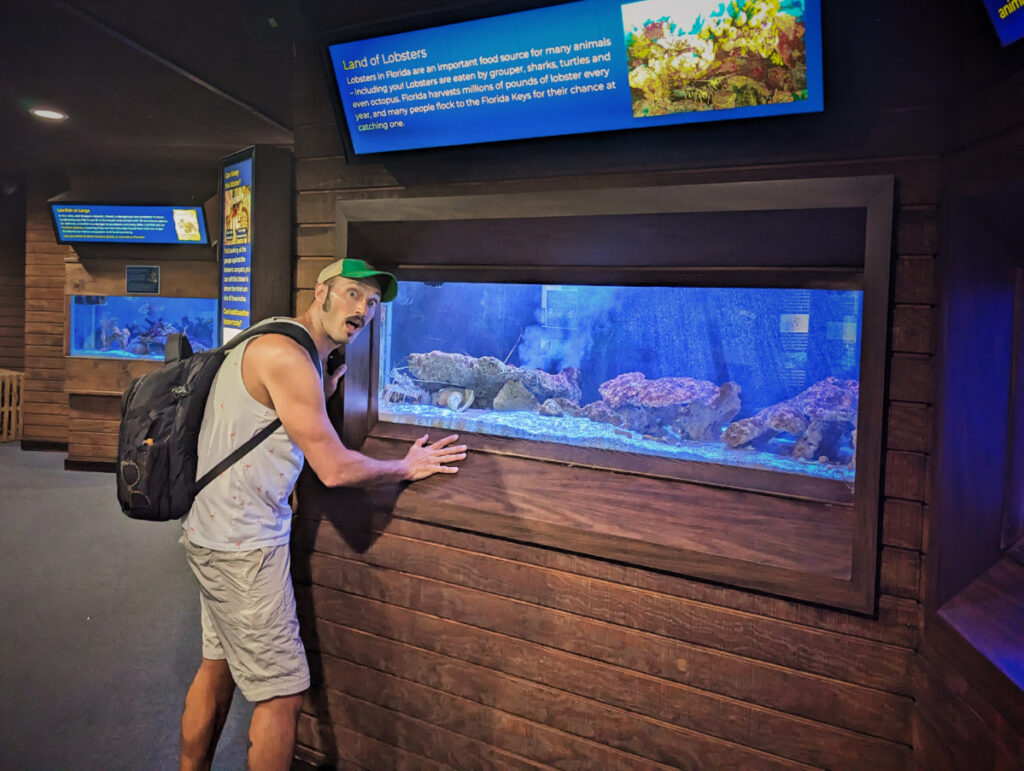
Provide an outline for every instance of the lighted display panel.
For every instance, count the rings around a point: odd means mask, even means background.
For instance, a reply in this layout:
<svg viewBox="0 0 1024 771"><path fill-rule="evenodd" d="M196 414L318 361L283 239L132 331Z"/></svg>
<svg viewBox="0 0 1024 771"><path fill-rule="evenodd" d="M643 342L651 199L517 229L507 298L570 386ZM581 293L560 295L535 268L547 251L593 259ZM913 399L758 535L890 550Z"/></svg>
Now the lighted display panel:
<svg viewBox="0 0 1024 771"><path fill-rule="evenodd" d="M163 205L122 205L63 202L51 202L50 208L58 243L67 244L93 243L151 245L205 245L209 243L203 207Z"/></svg>
<svg viewBox="0 0 1024 771"><path fill-rule="evenodd" d="M220 283L220 316L221 342L226 342L253 323L252 314L252 286L251 275L253 243L253 157L250 152L238 156L232 156L222 166L221 196L223 205Z"/></svg>
<svg viewBox="0 0 1024 771"><path fill-rule="evenodd" d="M350 151L356 155L442 146L819 111L823 109L820 12L818 0L643 0L627 3L602 0L584 1L360 40L337 42L327 47Z"/></svg>

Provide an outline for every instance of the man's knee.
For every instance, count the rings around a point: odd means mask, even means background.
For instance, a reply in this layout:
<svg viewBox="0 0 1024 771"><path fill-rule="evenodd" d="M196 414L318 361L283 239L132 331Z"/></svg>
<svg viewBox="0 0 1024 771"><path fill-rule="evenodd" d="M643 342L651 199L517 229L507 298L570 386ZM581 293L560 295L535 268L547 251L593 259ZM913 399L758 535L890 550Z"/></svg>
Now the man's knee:
<svg viewBox="0 0 1024 771"><path fill-rule="evenodd" d="M301 708L304 696L304 692L283 696L275 697L257 702L255 707L282 714L293 713L297 715Z"/></svg>

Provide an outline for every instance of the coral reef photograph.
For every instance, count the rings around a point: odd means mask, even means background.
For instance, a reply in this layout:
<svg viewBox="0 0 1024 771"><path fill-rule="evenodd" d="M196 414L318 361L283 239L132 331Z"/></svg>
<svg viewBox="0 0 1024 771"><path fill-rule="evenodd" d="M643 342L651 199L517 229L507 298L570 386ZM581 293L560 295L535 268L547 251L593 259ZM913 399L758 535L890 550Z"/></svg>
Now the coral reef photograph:
<svg viewBox="0 0 1024 771"><path fill-rule="evenodd" d="M633 115L636 119L676 113L721 110L807 100L807 67L803 0L731 0L725 3L708 0L643 0L622 6Z"/></svg>

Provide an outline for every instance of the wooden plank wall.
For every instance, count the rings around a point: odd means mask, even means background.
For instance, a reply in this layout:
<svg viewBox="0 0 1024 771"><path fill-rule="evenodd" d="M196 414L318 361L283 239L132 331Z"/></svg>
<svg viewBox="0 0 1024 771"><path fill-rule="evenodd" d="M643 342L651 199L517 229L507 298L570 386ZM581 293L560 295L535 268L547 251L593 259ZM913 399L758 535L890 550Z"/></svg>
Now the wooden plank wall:
<svg viewBox="0 0 1024 771"><path fill-rule="evenodd" d="M946 544L929 552L923 583L927 608L933 610L946 603L952 590L960 608L973 606L970 640L948 623L949 603L943 609L943 618L929 615L922 633L915 680L917 688L913 730L917 767L945 771L969 768L1024 769L1024 692L973 645L979 640L998 645L1004 663L1023 648L1019 620L1024 614L1019 589L1011 599L1000 598L998 593L978 598L974 592L988 587L992 577L1012 565L1010 587L1020 588L1019 567L1004 555L1003 562L978 578L978 559L970 559L971 544L948 536L942 540L938 527L954 528L958 519L970 517L970 528L989 533L996 542L998 529L974 511L953 510L946 501L945 522L928 519L927 524L935 533L932 544ZM960 123L955 152L946 158L948 179L956 181L949 186L962 195L995 195L1018 184L1024 173L1024 106L1017 102L1006 103L1004 94L1024 87L1024 61L1018 55L1016 69L999 67L982 57L971 59L984 87L965 94L957 111ZM949 258L974 260L977 243L972 234L970 252ZM951 269L946 267L940 277L951 285ZM969 444L951 451L974 454ZM961 473L962 484L972 484L972 478ZM951 581L950 570L960 579Z"/></svg>
<svg viewBox="0 0 1024 771"><path fill-rule="evenodd" d="M503 158L501 148L467 153L480 162L432 167L429 161L347 165L343 157L315 48L300 51L296 127L296 305L301 310L308 301L317 270L334 255L333 197L379 197L871 174L895 174L898 191L879 603L877 615L867 618L606 561L410 521L394 520L371 535L344 534L314 507L301 507L295 526L294 565L301 621L316 679L298 726L301 758L372 768L519 767L666 768L907 768L912 762L913 677L921 620L921 564L927 549L927 498L934 385L935 260L940 182L938 157L928 152L935 113L920 88L898 83L871 92L872 104L834 107L832 127L797 149L766 121L737 143L739 128L696 130L685 135L707 152L686 154L662 141L633 155L604 153L600 142L583 140L566 157L543 149ZM880 73L905 63L935 78L936 58L893 45ZM853 12L865 34L880 34L871 22L877 14ZM299 501L317 485L307 478L300 484ZM855 87L851 100L870 98ZM366 508L355 495L349 505Z"/></svg>
<svg viewBox="0 0 1024 771"><path fill-rule="evenodd" d="M30 446L34 443L62 445L67 443L68 403L64 388L65 319L64 288L65 260L70 256L70 247L57 244L47 209L46 200L30 188L25 235L25 330L24 334L25 376L23 395L23 442Z"/></svg>
<svg viewBox="0 0 1024 771"><path fill-rule="evenodd" d="M0 195L0 369L24 371L25 309L25 205L23 188L19 188L9 195Z"/></svg>
<svg viewBox="0 0 1024 771"><path fill-rule="evenodd" d="M1024 713L1018 705L1016 720L1008 719L1006 712L990 698L988 689L973 680L976 667L965 667L965 656L951 656L933 646L931 631L926 636L918 659L916 708L913 721L914 747L917 766L930 771L957 771L970 768L1012 771L1024 767L1024 724L1020 720ZM965 651L968 657L976 656L973 651Z"/></svg>
<svg viewBox="0 0 1024 771"><path fill-rule="evenodd" d="M363 554L349 546L329 521L297 521L295 566L308 649L322 670L322 685L310 697L301 727L302 751L309 760L335 756L371 767L432 762L458 767L473 757L480 764L558 764L570 758L595 767L705 766L899 768L909 764L912 670L921 614L920 597L930 433L935 200L927 161L904 166L898 229L885 498L878 620L868 619L532 547L396 519ZM330 229L330 222L299 222L297 287L310 292L317 267L330 258L308 245L326 240L322 232L308 241L304 229Z"/></svg>
<svg viewBox="0 0 1024 771"><path fill-rule="evenodd" d="M68 461L74 464L102 464L109 464L116 460L117 442L120 419L120 397L133 377L155 370L161 365L159 361L87 358L66 358L66 387L69 403L68 434ZM140 263L138 259L119 258L115 249L109 253L115 256L82 258L72 249L65 266L64 289L67 295L78 294L121 295L125 293L125 265ZM161 269L161 295L153 299L159 303L159 297L217 297L219 274L217 263L211 260L186 260L156 257L142 263L158 265Z"/></svg>

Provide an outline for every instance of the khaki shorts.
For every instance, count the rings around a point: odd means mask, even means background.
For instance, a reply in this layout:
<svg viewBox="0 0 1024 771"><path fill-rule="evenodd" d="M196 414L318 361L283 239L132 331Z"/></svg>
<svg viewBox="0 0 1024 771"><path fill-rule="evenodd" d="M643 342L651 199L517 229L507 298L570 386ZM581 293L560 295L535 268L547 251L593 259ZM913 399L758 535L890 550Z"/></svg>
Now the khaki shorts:
<svg viewBox="0 0 1024 771"><path fill-rule="evenodd" d="M310 676L305 651L300 636L290 572L290 557L288 544L238 552L218 551L194 545L183 532L180 542L185 549L188 562L199 584L200 591L203 658L227 661L232 677L246 699L252 703L299 693L309 688Z"/></svg>

